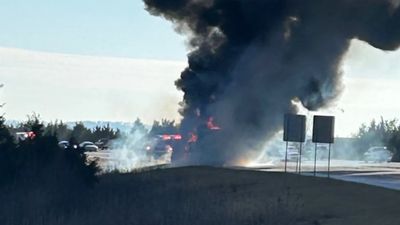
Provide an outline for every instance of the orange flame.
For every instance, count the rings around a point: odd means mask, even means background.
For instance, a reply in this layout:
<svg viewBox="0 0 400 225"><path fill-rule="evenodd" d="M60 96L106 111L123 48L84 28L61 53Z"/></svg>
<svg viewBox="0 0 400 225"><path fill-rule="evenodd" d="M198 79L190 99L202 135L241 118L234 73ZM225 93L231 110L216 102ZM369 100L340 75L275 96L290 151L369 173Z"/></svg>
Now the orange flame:
<svg viewBox="0 0 400 225"><path fill-rule="evenodd" d="M208 129L213 130L220 130L221 128L214 123L214 119L213 117L209 117L208 122L207 120L207 125Z"/></svg>
<svg viewBox="0 0 400 225"><path fill-rule="evenodd" d="M197 142L197 138L198 139L197 135L191 132L190 134L189 132L190 137L188 141L188 143L192 143Z"/></svg>

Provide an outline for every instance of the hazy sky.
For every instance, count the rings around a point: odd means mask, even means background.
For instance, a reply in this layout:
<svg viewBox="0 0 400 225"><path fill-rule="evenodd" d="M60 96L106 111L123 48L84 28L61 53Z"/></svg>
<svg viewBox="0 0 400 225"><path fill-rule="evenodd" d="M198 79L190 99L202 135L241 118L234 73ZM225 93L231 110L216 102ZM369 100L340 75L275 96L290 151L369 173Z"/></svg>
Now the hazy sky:
<svg viewBox="0 0 400 225"><path fill-rule="evenodd" d="M144 9L144 3L140 0L70 0L66 1L40 0L29 1L25 0L0 0L0 25L1 29L0 46L55 52L102 56L109 56L176 60L184 60L186 53L181 37L174 32L171 24L159 17L150 16Z"/></svg>
<svg viewBox="0 0 400 225"><path fill-rule="evenodd" d="M62 1L42 0L33 1L11 0L0 0L0 26L2 30L0 37L0 84L4 83L5 87L0 90L0 102L7 102L6 106L2 109L8 119L25 119L27 114L37 112L46 120L62 119L67 121L88 120L131 121L138 117L148 122L162 118L179 118L177 111L182 94L175 89L174 82L186 64L186 52L183 38L175 33L171 24L159 18L148 15L140 0L79 0ZM346 88L336 105L322 112L337 116L337 135L346 136L356 131L360 124L374 118L400 118L400 103L397 99L400 94L400 51L388 53L373 48L359 41L353 41L352 46L344 61L343 69Z"/></svg>
<svg viewBox="0 0 400 225"><path fill-rule="evenodd" d="M8 119L25 119L27 114L34 112L39 113L43 119L48 120L60 119L68 121L83 120L132 121L138 117L146 122L151 123L153 119L166 118L178 119L177 111L179 102L182 94L175 89L174 81L185 66L184 61L178 61L101 57L72 55L40 52L6 48L0 48L0 81L6 85L0 92L0 100L6 102L4 109Z"/></svg>

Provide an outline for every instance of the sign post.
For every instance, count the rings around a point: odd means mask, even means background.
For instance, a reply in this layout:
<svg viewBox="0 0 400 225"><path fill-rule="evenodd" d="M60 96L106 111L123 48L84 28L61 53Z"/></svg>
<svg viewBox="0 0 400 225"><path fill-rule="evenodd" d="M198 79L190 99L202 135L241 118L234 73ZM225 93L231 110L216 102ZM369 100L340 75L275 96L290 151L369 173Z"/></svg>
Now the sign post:
<svg viewBox="0 0 400 225"><path fill-rule="evenodd" d="M301 160L301 155L302 143L305 142L305 134L306 117L303 115L289 114L285 114L284 121L284 132L283 139L286 143L285 160L285 172L287 172L288 149L288 142L296 142L300 143L300 150L299 157L297 160L296 165L296 172L301 171L300 167L298 170L299 165L301 168L301 162L299 164L299 159Z"/></svg>
<svg viewBox="0 0 400 225"><path fill-rule="evenodd" d="M317 143L315 143L315 147L314 151L315 149L314 156L314 166L313 173L315 177L316 175L316 169L317 155Z"/></svg>
<svg viewBox="0 0 400 225"><path fill-rule="evenodd" d="M328 157L328 177L330 177L330 166L331 148L331 144L334 143L334 130L335 118L332 116L314 116L313 127L313 135L312 140L315 144L314 165L314 176L316 176L316 171L317 149L317 144L320 143L324 143L329 144Z"/></svg>
<svg viewBox="0 0 400 225"><path fill-rule="evenodd" d="M301 174L301 169L302 155L302 149L303 143L300 143L300 148L299 163L299 174Z"/></svg>
<svg viewBox="0 0 400 225"><path fill-rule="evenodd" d="M286 174L287 171L287 162L288 148L288 143L286 140L286 144L285 157L285 169L284 170Z"/></svg>
<svg viewBox="0 0 400 225"><path fill-rule="evenodd" d="M331 155L331 143L329 143L329 145L328 150L329 148L328 153L328 178L330 178L330 167L331 161L330 163L331 159L330 161Z"/></svg>

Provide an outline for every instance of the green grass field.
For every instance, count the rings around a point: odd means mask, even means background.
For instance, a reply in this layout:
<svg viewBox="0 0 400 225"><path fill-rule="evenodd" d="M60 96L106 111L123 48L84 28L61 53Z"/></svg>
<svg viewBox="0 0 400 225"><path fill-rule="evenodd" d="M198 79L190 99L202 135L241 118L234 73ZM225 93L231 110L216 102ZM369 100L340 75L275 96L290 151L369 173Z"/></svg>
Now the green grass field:
<svg viewBox="0 0 400 225"><path fill-rule="evenodd" d="M306 177L292 174L272 173L203 167L188 167L182 168L161 169L132 174L108 174L100 176L100 183L93 188L77 193L63 191L43 189L39 187L26 188L2 188L0 196L0 224L9 225L75 225L154 224L176 225L181 224L197 225L204 224L227 224L231 225L240 224L306 224L315 225L322 224L377 225L400 224L399 204L400 200L400 192L359 184L350 183L322 178Z"/></svg>

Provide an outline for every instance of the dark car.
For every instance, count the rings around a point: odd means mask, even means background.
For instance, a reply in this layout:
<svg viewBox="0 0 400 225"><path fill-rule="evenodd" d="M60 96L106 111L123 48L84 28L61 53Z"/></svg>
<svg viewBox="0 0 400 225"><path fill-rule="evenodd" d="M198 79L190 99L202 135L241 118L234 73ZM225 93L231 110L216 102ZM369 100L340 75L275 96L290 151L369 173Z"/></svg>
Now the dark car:
<svg viewBox="0 0 400 225"><path fill-rule="evenodd" d="M102 150L106 150L109 149L110 141L108 138L101 138L103 139L99 139L97 142L93 143L97 146L98 146L98 148Z"/></svg>
<svg viewBox="0 0 400 225"><path fill-rule="evenodd" d="M63 149L65 149L69 148L70 144L69 141L60 141L59 143L58 141L58 146Z"/></svg>
<svg viewBox="0 0 400 225"><path fill-rule="evenodd" d="M94 152L98 151L98 146L96 146L93 142L87 141L85 141L79 144L80 149L81 148L84 149L85 152Z"/></svg>
<svg viewBox="0 0 400 225"><path fill-rule="evenodd" d="M146 154L149 160L155 159L156 160L160 159L163 157L170 157L174 149L174 146L183 138L179 135L157 135L157 136L151 139L151 140L145 147Z"/></svg>

